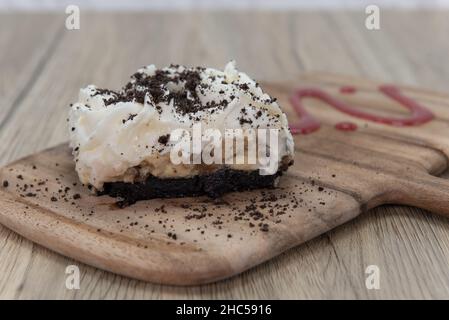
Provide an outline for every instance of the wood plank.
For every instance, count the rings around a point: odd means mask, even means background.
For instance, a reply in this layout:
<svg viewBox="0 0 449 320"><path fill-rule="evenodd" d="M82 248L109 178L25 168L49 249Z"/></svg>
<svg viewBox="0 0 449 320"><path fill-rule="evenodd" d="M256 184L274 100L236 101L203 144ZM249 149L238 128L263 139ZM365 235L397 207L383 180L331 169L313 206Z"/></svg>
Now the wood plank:
<svg viewBox="0 0 449 320"><path fill-rule="evenodd" d="M38 78L48 62L55 48L58 44L62 35L61 31L64 26L61 18L48 14L42 14L41 16L31 15L24 15L19 19L12 15L0 13L0 106L0 131L18 105L20 105L27 92L33 85L34 81Z"/></svg>

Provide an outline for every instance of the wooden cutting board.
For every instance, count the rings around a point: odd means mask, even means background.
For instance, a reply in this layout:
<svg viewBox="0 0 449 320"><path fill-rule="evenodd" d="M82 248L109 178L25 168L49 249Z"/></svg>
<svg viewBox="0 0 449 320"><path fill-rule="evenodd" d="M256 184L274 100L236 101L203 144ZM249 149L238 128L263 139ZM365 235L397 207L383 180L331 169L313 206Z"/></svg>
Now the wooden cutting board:
<svg viewBox="0 0 449 320"><path fill-rule="evenodd" d="M391 203L415 206L443 215L449 215L449 181L434 177L448 167L449 145L449 96L425 90L400 87L402 93L416 100L434 113L436 118L426 124L414 127L396 127L357 119L342 113L315 99L305 99L304 103L309 112L321 121L321 128L309 135L295 135L296 150L295 164L282 179L279 189L229 194L218 202L205 198L158 199L141 202L123 209L116 208L115 200L107 196L95 197L78 183L68 145L61 145L17 161L3 168L0 173L0 223L29 239L57 252L93 266L131 277L158 283L184 285L207 283L235 275L337 226L376 206ZM378 83L360 79L324 74L311 74L300 79L295 83L262 85L273 95L277 97L293 123L298 118L290 107L288 97L294 87L302 86L321 88L341 100L373 113L392 116L407 115L407 110L378 92ZM350 121L358 125L357 131L336 131L334 124L341 121ZM340 93L340 87L348 85L355 86L358 91L352 94Z"/></svg>

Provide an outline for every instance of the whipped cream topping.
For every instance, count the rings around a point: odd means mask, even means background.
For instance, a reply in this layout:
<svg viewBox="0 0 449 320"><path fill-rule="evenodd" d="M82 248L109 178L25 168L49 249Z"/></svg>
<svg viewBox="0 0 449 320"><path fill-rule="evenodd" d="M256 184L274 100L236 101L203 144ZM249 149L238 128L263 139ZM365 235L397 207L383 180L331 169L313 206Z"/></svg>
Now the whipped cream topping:
<svg viewBox="0 0 449 320"><path fill-rule="evenodd" d="M168 138L175 129L191 130L194 124L201 123L202 129L218 129L224 135L225 129L279 129L278 160L278 168L286 158L292 160L294 146L286 116L281 110L275 99L264 93L257 83L244 73L236 70L235 62L229 62L223 71L210 68L188 68L174 64L158 70L153 64L140 69L131 77L131 81L120 91L101 89L91 85L81 89L78 102L72 104L69 115L70 135L70 142L76 162L76 170L82 183L91 185L100 190L105 182L113 182L118 181L133 182L139 177L144 178L150 174L160 178L177 178L193 176L202 172L202 166L191 164L172 164L169 155L173 145ZM254 170L261 169L259 164L230 164L229 167L239 170Z"/></svg>

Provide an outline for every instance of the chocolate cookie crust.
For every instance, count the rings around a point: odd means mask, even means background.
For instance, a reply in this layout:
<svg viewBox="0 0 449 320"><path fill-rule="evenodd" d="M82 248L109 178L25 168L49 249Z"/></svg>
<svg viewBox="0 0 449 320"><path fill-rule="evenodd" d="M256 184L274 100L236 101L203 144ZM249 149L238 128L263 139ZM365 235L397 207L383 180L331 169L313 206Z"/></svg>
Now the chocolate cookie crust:
<svg viewBox="0 0 449 320"><path fill-rule="evenodd" d="M244 191L263 188L274 188L277 183L277 178L283 174L281 170L272 175L259 175L258 170L252 171L233 170L228 168L224 168L210 174L184 178L161 179L154 176L150 176L143 182L130 183L122 182L110 182L104 184L104 189L98 195L108 195L121 199L117 204L121 207L129 206L140 200L147 200L157 198L173 198L197 196L206 195L212 198L217 198L226 193L236 191Z"/></svg>

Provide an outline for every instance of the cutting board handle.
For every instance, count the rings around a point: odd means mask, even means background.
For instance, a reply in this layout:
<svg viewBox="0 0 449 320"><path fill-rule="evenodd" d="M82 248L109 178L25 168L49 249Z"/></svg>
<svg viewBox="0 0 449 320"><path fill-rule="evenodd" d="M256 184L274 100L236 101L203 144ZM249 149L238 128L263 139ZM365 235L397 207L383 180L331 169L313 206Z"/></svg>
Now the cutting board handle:
<svg viewBox="0 0 449 320"><path fill-rule="evenodd" d="M421 208L444 216L449 217L449 180L437 177L427 174L419 174L416 179L404 180L403 179L400 185L399 192L394 194L394 200L392 202Z"/></svg>

